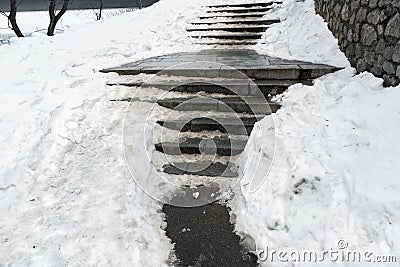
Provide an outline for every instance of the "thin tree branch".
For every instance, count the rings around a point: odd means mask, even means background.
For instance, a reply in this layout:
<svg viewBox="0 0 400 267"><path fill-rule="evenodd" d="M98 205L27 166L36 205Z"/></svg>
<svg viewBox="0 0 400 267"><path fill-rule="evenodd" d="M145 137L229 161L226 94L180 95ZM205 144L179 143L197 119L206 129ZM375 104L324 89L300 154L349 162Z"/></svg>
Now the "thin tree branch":
<svg viewBox="0 0 400 267"><path fill-rule="evenodd" d="M2 15L8 18L8 16L6 12L0 10L0 15Z"/></svg>

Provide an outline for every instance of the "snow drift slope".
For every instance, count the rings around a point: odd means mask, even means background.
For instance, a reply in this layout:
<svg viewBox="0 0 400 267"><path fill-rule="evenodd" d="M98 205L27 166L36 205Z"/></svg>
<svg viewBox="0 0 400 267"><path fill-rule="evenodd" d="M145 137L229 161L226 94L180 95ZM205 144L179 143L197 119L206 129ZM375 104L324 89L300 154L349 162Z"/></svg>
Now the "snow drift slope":
<svg viewBox="0 0 400 267"><path fill-rule="evenodd" d="M0 45L0 71L1 75L0 98L0 265L37 266L80 266L84 265L115 266L165 266L171 246L160 227L164 223L159 204L137 189L131 179L123 158L122 145L122 123L127 104L112 102L108 100L130 93L126 90L106 88L105 83L112 76L98 73L98 69L160 54L193 49L185 31L186 24L200 12L201 1L190 1L163 0L151 7L76 28L50 38L40 33L26 39L12 39L10 45Z"/></svg>
<svg viewBox="0 0 400 267"><path fill-rule="evenodd" d="M398 194L400 187L400 105L400 88L383 88L381 80L368 73L357 74L349 67L336 73L327 75L315 81L314 86L293 85L281 98L282 107L274 116L276 136L275 159L267 180L255 194L248 193L249 176L246 172L237 193L238 197L232 206L237 218L237 230L253 237L258 250L272 249L290 251L314 250L318 252L331 248L338 249L338 240L346 240L351 250L370 251L377 255L394 255L400 258L400 200ZM287 19L280 25L275 25L266 31L267 40L277 40L264 48L261 43L257 49L271 55L286 58L293 58L348 67L348 62L338 48L337 43L319 16L315 15L312 0L308 0L303 3L289 3L281 15ZM253 141L259 136L268 137L268 121L262 121L252 134L246 150L265 153L263 163L273 156L268 148ZM262 262L266 266L292 266L293 262L284 262ZM309 262L295 263L302 266L310 266ZM331 266L333 262L325 261L325 266ZM352 262L345 262L343 266L352 266ZM314 40L323 40L322 45ZM250 158L241 161L250 161L254 160ZM301 43L292 41L302 39Z"/></svg>

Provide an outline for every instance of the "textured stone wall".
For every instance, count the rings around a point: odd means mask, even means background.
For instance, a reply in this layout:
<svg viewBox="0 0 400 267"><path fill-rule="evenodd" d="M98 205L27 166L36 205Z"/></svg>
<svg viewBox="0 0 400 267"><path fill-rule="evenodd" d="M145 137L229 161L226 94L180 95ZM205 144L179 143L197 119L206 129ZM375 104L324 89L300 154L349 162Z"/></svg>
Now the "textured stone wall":
<svg viewBox="0 0 400 267"><path fill-rule="evenodd" d="M315 0L316 10L328 23L329 28L338 40L341 49L346 55L352 65L360 72L367 70L376 76L383 77L385 86L398 85L400 81L400 0Z"/></svg>

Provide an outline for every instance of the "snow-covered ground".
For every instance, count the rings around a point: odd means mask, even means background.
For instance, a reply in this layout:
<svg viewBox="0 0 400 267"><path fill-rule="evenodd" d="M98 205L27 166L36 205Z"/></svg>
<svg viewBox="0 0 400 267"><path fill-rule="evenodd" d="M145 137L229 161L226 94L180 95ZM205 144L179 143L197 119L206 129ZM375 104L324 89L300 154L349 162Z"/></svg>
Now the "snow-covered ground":
<svg viewBox="0 0 400 267"><path fill-rule="evenodd" d="M29 36L36 32L46 33L49 22L49 16L47 11L38 11L34 12L17 12L17 22L21 30L25 36ZM56 34L66 31L71 28L74 28L96 21L99 10L93 9L94 10L87 9L89 10L69 10L62 16L57 25ZM5 43L11 37L16 36L9 26L8 20L6 16L2 15L0 18L0 43ZM101 15L102 19L120 15L127 12L133 11L135 9L104 9Z"/></svg>
<svg viewBox="0 0 400 267"><path fill-rule="evenodd" d="M104 84L114 76L98 73L99 69L151 56L193 49L185 30L187 23L199 15L202 1L164 0L148 8L90 23L78 23L63 33L50 38L41 32L33 33L32 37L22 39L12 38L9 43L0 46L0 71L1 75L0 98L0 266L161 266L165 266L171 246L161 227L163 223L162 206L137 188L131 178L123 156L122 143L123 120L128 104L108 101L129 92L110 88Z"/></svg>
<svg viewBox="0 0 400 267"><path fill-rule="evenodd" d="M261 188L253 194L249 192L251 171L246 171L232 208L236 216L237 230L253 237L258 250L297 251L314 250L318 253L330 248L338 250L338 241L345 240L350 250L373 253L371 259L379 255L395 255L400 260L400 164L400 86L393 88L383 88L381 80L368 73L356 74L338 48L337 42L327 28L321 17L315 15L312 0L307 0L303 3L289 4L279 12L285 21L268 29L265 35L268 45L258 44L257 51L275 56L329 64L347 68L336 73L327 75L315 81L314 86L293 85L282 97L282 108L274 115L276 142L275 152L267 145L263 146L257 140L261 137L268 138L270 123L265 119L255 128L248 143L247 150L263 154L260 166L267 165L274 152L275 156L270 172ZM293 262L286 263L278 262L276 254L274 262L278 266L291 266ZM389 263L370 263L371 266L395 266ZM254 158L243 158L241 166L254 161ZM263 264L273 266L270 256ZM336 263L340 266L351 266L355 263ZM325 266L331 266L331 260L325 259ZM298 264L305 267L311 264L307 262Z"/></svg>
<svg viewBox="0 0 400 267"><path fill-rule="evenodd" d="M202 13L201 5L214 0L162 0L151 7L95 22L70 22L71 27L51 38L40 32L34 32L30 38L11 39L9 44L0 45L0 128L0 265L23 266L166 266L171 246L162 229L163 219L161 204L146 195L133 183L123 157L122 140L123 120L128 104L108 101L131 94L129 89L106 87L106 81L117 77L113 74L101 74L96 70L152 56L195 49L185 30L187 23ZM249 175L245 175L231 206L236 216L237 230L254 238L258 249L315 249L336 248L339 239L347 240L351 248L400 257L399 239L400 235L400 203L398 199L400 164L400 123L399 88L382 88L382 80L367 73L356 75L339 49L337 43L321 18L314 14L312 0L301 2L287 0L284 7L275 14L287 20L268 29L263 40L269 45L256 45L257 51L274 56L325 63L345 67L342 71L318 79L313 86L293 85L282 97L282 108L274 116L276 136L275 160L268 177L260 189L254 193L247 192ZM255 141L269 131L266 119L253 132L247 148L249 152L263 149L266 155L272 152ZM243 167L247 160L242 158Z"/></svg>

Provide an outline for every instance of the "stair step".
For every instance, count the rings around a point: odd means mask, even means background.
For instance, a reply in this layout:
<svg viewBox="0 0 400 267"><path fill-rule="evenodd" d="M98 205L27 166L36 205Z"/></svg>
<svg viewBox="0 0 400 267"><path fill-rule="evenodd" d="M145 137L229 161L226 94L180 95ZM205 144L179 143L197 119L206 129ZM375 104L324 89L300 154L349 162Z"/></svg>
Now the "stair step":
<svg viewBox="0 0 400 267"><path fill-rule="evenodd" d="M204 19L205 20L195 21L190 23L193 25L204 25L223 24L241 24L260 25L269 25L280 22L281 21L277 19L275 20L252 19L246 20L242 19L234 20L214 20L208 21Z"/></svg>
<svg viewBox="0 0 400 267"><path fill-rule="evenodd" d="M255 123L258 121L256 117L247 117L237 118L233 117L223 118L212 118L205 117L201 118L197 118L190 120L156 121L158 124L162 126L172 130L176 130L181 132L185 132L192 131L190 132L211 131L218 131L222 133L228 133L231 135L250 135Z"/></svg>
<svg viewBox="0 0 400 267"><path fill-rule="evenodd" d="M265 99L264 102L258 97L236 97L210 98L195 97L193 98L177 98L163 99L156 101L160 106L171 109L182 111L203 111L226 112L244 113L253 114L268 115L277 111L280 107L280 105L276 103L269 103L269 108L266 104Z"/></svg>
<svg viewBox="0 0 400 267"><path fill-rule="evenodd" d="M282 2L281 1L277 1L275 2L260 2L250 3L232 4L223 4L209 5L206 7L215 8L233 7L237 7L250 8L255 6L264 7L268 7L274 4L282 4Z"/></svg>
<svg viewBox="0 0 400 267"><path fill-rule="evenodd" d="M115 72L121 75L136 75L141 73L152 74L156 74L162 71L166 74L173 76L207 77L212 78L228 78L237 77L237 71L240 71L250 78L257 79L276 79L281 80L294 79L313 79L338 70L340 68L324 65L315 65L310 63L308 64L300 65L296 64L290 65L271 65L256 67L250 66L248 67L240 66L235 70L228 68L212 68L208 67L198 68L174 68L166 70L167 66L153 67L155 66L139 68L139 66L133 66L125 65L120 67L102 70L103 73Z"/></svg>
<svg viewBox="0 0 400 267"><path fill-rule="evenodd" d="M230 18L260 18L266 15L267 14L263 12L260 12L256 13L241 13L237 14L237 13L217 14L212 14L199 16L199 19L218 18L225 18L223 17Z"/></svg>
<svg viewBox="0 0 400 267"><path fill-rule="evenodd" d="M197 138L186 138L180 142L171 142L159 143L155 145L156 150L165 154L173 155L190 154L203 154L226 156L234 156L240 154L244 150L247 141L241 140L233 140L226 138L216 137L212 139L206 139L195 137Z"/></svg>
<svg viewBox="0 0 400 267"><path fill-rule="evenodd" d="M258 43L258 41L256 40L221 40L210 38L204 38L200 40L195 42L195 44L204 45L223 46L239 46L254 45Z"/></svg>
<svg viewBox="0 0 400 267"><path fill-rule="evenodd" d="M200 77L213 78L238 78L238 71L253 79L274 80L305 80L317 78L323 75L339 70L337 67L321 64L316 64L293 60L287 60L260 55L253 50L245 49L231 49L227 50L219 49L209 49L196 52L184 52L177 54L172 54L145 59L126 64L118 67L106 69L100 71L105 73L114 72L124 75L136 75L141 73L152 74L156 74L162 71L164 75L177 76ZM188 64L180 65L185 62L191 62ZM225 65L230 67L222 66Z"/></svg>
<svg viewBox="0 0 400 267"><path fill-rule="evenodd" d="M281 94L290 86L297 83L301 83L305 85L312 85L312 80L257 80L253 81L245 80L222 80L220 81L216 80L212 82L193 82L189 81L185 83L173 81L162 81L149 83L137 82L108 83L107 85L112 86L116 85L134 87L151 88L155 88L185 93L197 93L201 92L230 95L239 94L243 96L253 96L258 94L254 85L262 92L264 96Z"/></svg>
<svg viewBox="0 0 400 267"><path fill-rule="evenodd" d="M218 162L214 163L205 161L207 162L177 163L167 164L163 166L163 170L165 173L177 175L193 175L200 176L217 177L234 178L238 177L237 167L232 164L225 164Z"/></svg>
<svg viewBox="0 0 400 267"><path fill-rule="evenodd" d="M206 32L208 33L203 33L191 34L190 36L193 38L211 38L215 39L234 40L249 40L260 39L262 35L262 33L248 33L244 32L232 33L222 33Z"/></svg>
<svg viewBox="0 0 400 267"><path fill-rule="evenodd" d="M247 13L256 12L254 13L261 12L266 12L272 9L271 7L254 7L250 8L212 8L207 10L206 12L209 13Z"/></svg>
<svg viewBox="0 0 400 267"><path fill-rule="evenodd" d="M258 25L256 26L221 26L201 27L197 27L189 28L185 29L189 32L204 31L216 31L235 32L243 32L247 33L252 32L261 33L265 32L268 27L268 25Z"/></svg>

